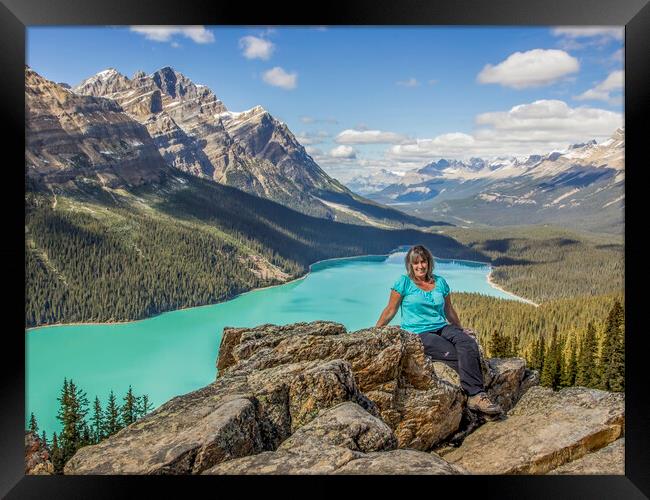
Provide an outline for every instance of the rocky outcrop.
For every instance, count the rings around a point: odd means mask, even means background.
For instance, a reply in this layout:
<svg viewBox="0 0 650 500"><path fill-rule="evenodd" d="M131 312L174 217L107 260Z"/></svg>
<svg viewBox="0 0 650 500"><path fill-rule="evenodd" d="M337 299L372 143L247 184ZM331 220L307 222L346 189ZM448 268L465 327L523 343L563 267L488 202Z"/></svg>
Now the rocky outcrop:
<svg viewBox="0 0 650 500"><path fill-rule="evenodd" d="M569 461L577 459L618 439L624 432L624 395L579 387L568 388L555 392L551 389L537 386L530 389L509 413L504 421L487 423L467 437L459 448L444 455L445 459L458 465L475 474L543 474Z"/></svg>
<svg viewBox="0 0 650 500"><path fill-rule="evenodd" d="M558 392L537 386L537 372L530 372L520 358L482 360L488 392L510 411L502 419L489 421L466 408L466 401L453 370L424 356L420 338L395 327L371 328L349 333L341 324L319 321L281 326L265 325L254 328L225 328L221 341L217 380L202 389L170 400L152 413L99 444L80 449L65 466L65 474L518 474L567 473L617 469L602 464L622 456L623 443L603 448L622 436L624 424L624 394L572 387Z"/></svg>
<svg viewBox="0 0 650 500"><path fill-rule="evenodd" d="M203 389L172 399L144 418L98 444L80 449L66 465L64 470L65 474L195 474L223 461L274 449L295 431L315 417L319 411L345 401L354 401L377 414L377 408L359 392L348 364L341 360L325 361L316 360L289 364L255 372L250 374L221 378Z"/></svg>
<svg viewBox="0 0 650 500"><path fill-rule="evenodd" d="M112 100L100 97L80 96L72 91L42 77L26 66L25 75L26 150L25 155L26 175L32 179L50 184L62 184L78 178L89 179L110 187L139 184L162 179L165 174L171 171L162 158L145 127L124 113L119 104Z"/></svg>
<svg viewBox="0 0 650 500"><path fill-rule="evenodd" d="M50 475L54 473L54 469L49 452L46 446L40 438L32 432L26 431L25 434L25 475Z"/></svg>
<svg viewBox="0 0 650 500"><path fill-rule="evenodd" d="M225 328L223 334L218 365L220 377L252 373L295 361L343 359L350 364L359 389L378 407L381 418L393 428L400 447L425 450L457 430L465 398L459 388L437 377L432 363L424 354L422 344L418 337L395 327L372 328L348 334L343 325L329 322L313 322L283 326L265 325L252 329Z"/></svg>
<svg viewBox="0 0 650 500"><path fill-rule="evenodd" d="M348 402L323 411L313 420L291 436L274 452L267 452L222 463L204 472L205 474L401 474L405 472L425 474L462 474L462 469L449 464L434 454L413 450L395 450L396 440L390 428L381 420L371 415L356 404Z"/></svg>
<svg viewBox="0 0 650 500"><path fill-rule="evenodd" d="M329 359L341 358L349 362L360 390L378 406L381 418L395 430L399 447L427 450L459 431L465 401L456 372L443 363L433 362L425 356L419 337L395 327L372 328L348 334L343 325L327 322L314 322L283 326L263 325L252 329L224 328L217 367L221 376L252 372L296 360ZM527 376L534 380L534 372L526 371L524 359L492 360L488 363L482 358L484 378L488 392L508 409L513 405L528 387L521 384Z"/></svg>

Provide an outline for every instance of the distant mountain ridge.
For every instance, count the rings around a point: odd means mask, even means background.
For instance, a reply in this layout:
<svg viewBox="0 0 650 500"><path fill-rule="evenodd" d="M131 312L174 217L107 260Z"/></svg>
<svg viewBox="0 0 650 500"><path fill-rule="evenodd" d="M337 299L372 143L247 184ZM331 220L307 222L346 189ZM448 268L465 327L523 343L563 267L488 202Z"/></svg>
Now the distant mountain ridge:
<svg viewBox="0 0 650 500"><path fill-rule="evenodd" d="M374 192L366 191L366 196L381 203L398 206L403 210L414 215L471 224L503 225L529 223L557 223L574 227L587 227L617 232L622 230L623 219L625 166L624 155L624 128L619 128L608 140L598 143L594 140L569 146L564 150L541 155L532 155L523 157L505 156L490 160L475 158L466 161L440 159L404 174L398 182L381 188Z"/></svg>
<svg viewBox="0 0 650 500"><path fill-rule="evenodd" d="M200 177L213 180L277 202L306 214L335 220L389 227L409 225L421 226L430 224L396 210L381 206L354 193L324 172L306 151L286 125L275 118L260 105L242 112L229 111L220 99L206 86L194 84L189 78L169 67L164 67L148 75L141 71L128 78L111 67L87 79L72 89L78 95L108 98L119 104L126 114L146 127L161 155L168 165Z"/></svg>

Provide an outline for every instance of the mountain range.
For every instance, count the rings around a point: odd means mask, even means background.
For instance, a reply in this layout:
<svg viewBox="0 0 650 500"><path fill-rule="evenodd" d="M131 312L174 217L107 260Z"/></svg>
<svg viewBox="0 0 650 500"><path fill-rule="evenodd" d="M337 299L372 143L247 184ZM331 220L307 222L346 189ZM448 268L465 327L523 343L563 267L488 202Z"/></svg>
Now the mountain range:
<svg viewBox="0 0 650 500"><path fill-rule="evenodd" d="M552 223L578 228L617 233L623 230L624 194L624 129L620 128L608 139L600 143L593 140L543 155L520 157L506 156L488 160L473 158L467 161L441 159L399 175L391 173L396 181L386 186L387 173L382 171L375 178L367 176L349 183L369 198L381 203L394 206L419 217L445 220L466 226L477 225L490 225L494 226L518 224Z"/></svg>
<svg viewBox="0 0 650 500"><path fill-rule="evenodd" d="M108 99L119 107L125 115L145 127L166 164L179 170L237 188L246 192L275 201L305 214L328 219L382 227L427 226L432 224L366 199L356 194L321 169L284 123L276 119L260 105L241 112L229 111L221 100L206 86L194 83L184 75L169 67L164 67L148 75L141 71L128 78L112 68L102 71L69 90L77 95Z"/></svg>

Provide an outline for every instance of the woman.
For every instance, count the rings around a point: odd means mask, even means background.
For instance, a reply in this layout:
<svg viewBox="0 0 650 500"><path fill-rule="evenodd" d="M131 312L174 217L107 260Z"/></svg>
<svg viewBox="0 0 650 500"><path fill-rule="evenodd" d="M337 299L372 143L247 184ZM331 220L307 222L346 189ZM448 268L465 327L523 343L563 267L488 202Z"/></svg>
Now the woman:
<svg viewBox="0 0 650 500"><path fill-rule="evenodd" d="M422 245L415 245L407 253L405 259L407 274L400 277L392 287L388 304L381 314L376 326L384 326L390 322L400 307L401 311L401 328L419 335L424 346L424 351L430 358L444 362L456 370L459 374L462 387L468 395L468 408L488 414L499 414L503 411L499 406L491 401L485 392L480 362L478 345L473 337L474 331L467 329L463 329L449 297L450 289L445 279L441 276L433 274L434 260L430 251Z"/></svg>

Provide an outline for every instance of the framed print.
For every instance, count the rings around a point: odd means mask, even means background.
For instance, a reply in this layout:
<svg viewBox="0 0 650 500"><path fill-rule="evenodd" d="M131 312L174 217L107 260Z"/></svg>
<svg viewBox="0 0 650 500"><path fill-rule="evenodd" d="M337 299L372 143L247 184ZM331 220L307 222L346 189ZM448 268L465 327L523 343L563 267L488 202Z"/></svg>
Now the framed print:
<svg viewBox="0 0 650 500"><path fill-rule="evenodd" d="M648 412L641 370L644 340L640 320L639 230L642 226L642 121L647 113L649 6L641 0L616 4L575 0L552 9L544 2L356 2L303 12L271 6L205 5L201 2L145 4L5 1L1 7L5 68L3 114L8 121L5 145L25 166L22 174L7 160L8 181L25 187L4 190L10 241L4 250L13 279L6 295L12 367L5 363L1 491L8 496L127 494L132 475L181 475L172 483L182 489L192 475L220 483L312 480L339 488L338 482L431 481L444 486L529 498L553 495L640 498L648 495ZM145 487L165 485L168 478L147 478Z"/></svg>

